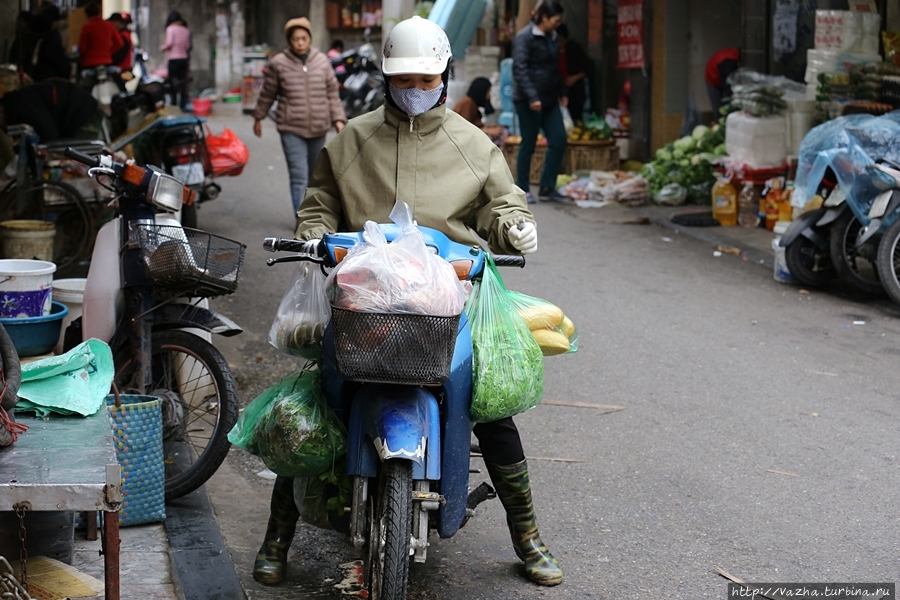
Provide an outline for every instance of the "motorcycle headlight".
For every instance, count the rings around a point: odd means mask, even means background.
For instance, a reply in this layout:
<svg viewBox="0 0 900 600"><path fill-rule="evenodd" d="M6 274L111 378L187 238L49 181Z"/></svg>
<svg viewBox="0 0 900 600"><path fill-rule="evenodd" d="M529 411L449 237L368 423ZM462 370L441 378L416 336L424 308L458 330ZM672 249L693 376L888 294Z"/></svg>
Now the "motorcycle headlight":
<svg viewBox="0 0 900 600"><path fill-rule="evenodd" d="M176 212L181 208L184 198L184 187L181 182L167 174L155 170L149 183L147 196L147 200L154 205L168 212Z"/></svg>

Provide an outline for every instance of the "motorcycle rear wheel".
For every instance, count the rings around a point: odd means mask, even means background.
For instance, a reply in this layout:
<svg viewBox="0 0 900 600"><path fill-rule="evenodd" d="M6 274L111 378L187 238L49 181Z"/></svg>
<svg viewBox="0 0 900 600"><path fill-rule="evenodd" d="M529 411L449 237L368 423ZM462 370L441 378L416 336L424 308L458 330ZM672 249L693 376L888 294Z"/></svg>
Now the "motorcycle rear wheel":
<svg viewBox="0 0 900 600"><path fill-rule="evenodd" d="M365 564L365 577L370 600L405 600L407 595L408 573L411 541L412 513L412 479L411 462L404 460L390 459L382 463L379 473L377 495L370 496L368 546Z"/></svg>
<svg viewBox="0 0 900 600"><path fill-rule="evenodd" d="M895 303L900 304L900 219L890 226L881 239L878 250L878 270L884 290Z"/></svg>
<svg viewBox="0 0 900 600"><path fill-rule="evenodd" d="M868 294L875 295L880 295L885 292L879 277L876 258L877 252L877 247L872 247L872 243L868 242L860 248L856 248L856 241L862 232L862 225L852 212L846 211L835 221L830 238L830 250L833 264L840 278L855 288Z"/></svg>
<svg viewBox="0 0 900 600"><path fill-rule="evenodd" d="M810 240L801 234L785 248L785 259L790 273L797 281L808 286L817 287L825 285L836 277L836 272L828 251L820 248Z"/></svg>
<svg viewBox="0 0 900 600"><path fill-rule="evenodd" d="M183 331L154 331L152 339L152 383L147 393L160 397L163 402L163 449L165 464L165 498L167 502L181 497L197 489L212 476L224 460L230 448L227 435L237 420L239 407L236 382L225 359L214 346L197 336ZM116 382L122 390L131 382L132 358L119 356L116 361Z"/></svg>

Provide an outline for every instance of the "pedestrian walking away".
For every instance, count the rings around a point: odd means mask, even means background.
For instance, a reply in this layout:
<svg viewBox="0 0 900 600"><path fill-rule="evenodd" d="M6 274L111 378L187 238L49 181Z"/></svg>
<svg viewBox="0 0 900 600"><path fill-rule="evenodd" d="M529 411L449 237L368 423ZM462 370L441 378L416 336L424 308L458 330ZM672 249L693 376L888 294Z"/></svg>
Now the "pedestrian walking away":
<svg viewBox="0 0 900 600"><path fill-rule="evenodd" d="M168 67L168 77L173 84L178 94L178 105L183 111L187 107L189 62L192 45L192 35L185 21L178 11L171 11L166 20L166 39L160 50L167 53Z"/></svg>
<svg viewBox="0 0 900 600"><path fill-rule="evenodd" d="M437 24L417 16L395 25L385 42L381 68L389 86L385 106L351 120L342 133L326 146L316 164L309 189L299 211L296 238L306 240L320 238L328 232L363 230L366 221L386 223L397 199L407 202L418 225L440 230L456 242L469 245L485 243L493 253L529 254L537 250L537 232L532 213L527 209L524 192L515 185L500 149L466 120L445 106L451 54L447 36ZM524 563L527 577L537 584L552 586L561 583L562 571L538 533L528 469L519 433L511 418L474 426L490 477L506 511L513 549ZM293 499L293 484L289 478L278 476L273 490L267 531L254 566L253 576L262 583L276 584L284 577L288 552L299 515ZM334 366L322 364L322 380L335 379Z"/></svg>
<svg viewBox="0 0 900 600"><path fill-rule="evenodd" d="M556 0L545 0L535 9L531 23L519 31L513 41L513 101L521 132L521 137L516 164L516 183L526 192L530 187L530 167L536 144L538 133L542 131L547 141L547 149L539 183L539 196L542 201L564 201L570 199L556 191L556 181L563 159L567 138L560 107L567 105L567 89L559 69L559 53L555 31L561 24L564 7Z"/></svg>
<svg viewBox="0 0 900 600"><path fill-rule="evenodd" d="M292 202L295 215L306 193L310 175L324 143L326 134L332 126L340 133L347 120L339 95L339 86L329 58L312 45L311 23L306 17L288 20L283 30L289 47L271 59L267 67L264 84L253 112L255 136L262 137L262 122L277 98L276 122L288 166Z"/></svg>

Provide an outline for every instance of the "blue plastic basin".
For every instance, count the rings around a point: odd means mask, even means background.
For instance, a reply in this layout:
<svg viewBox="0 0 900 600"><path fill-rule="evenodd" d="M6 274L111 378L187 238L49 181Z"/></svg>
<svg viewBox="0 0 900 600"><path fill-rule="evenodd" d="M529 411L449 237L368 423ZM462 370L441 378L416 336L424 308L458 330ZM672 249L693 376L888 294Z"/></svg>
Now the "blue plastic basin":
<svg viewBox="0 0 900 600"><path fill-rule="evenodd" d="M0 323L8 334L20 357L26 357L37 356L51 352L56 345L60 335L63 318L68 314L68 307L64 304L53 301L50 315L34 317L14 318L0 318Z"/></svg>

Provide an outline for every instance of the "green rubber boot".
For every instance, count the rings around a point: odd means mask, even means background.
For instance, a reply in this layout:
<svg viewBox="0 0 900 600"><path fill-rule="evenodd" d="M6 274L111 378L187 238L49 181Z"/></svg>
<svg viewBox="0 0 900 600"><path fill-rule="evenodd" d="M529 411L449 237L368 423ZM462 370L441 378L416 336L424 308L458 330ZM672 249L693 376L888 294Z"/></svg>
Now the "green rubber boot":
<svg viewBox="0 0 900 600"><path fill-rule="evenodd" d="M535 583L546 586L554 586L561 583L563 575L558 563L542 541L539 534L535 515L527 466L527 461L507 466L502 466L485 463L496 491L507 513L507 520L514 549L518 557L525 562L526 575Z"/></svg>
<svg viewBox="0 0 900 600"><path fill-rule="evenodd" d="M283 579L286 571L287 555L294 535L299 513L294 502L293 491L293 478L278 476L273 489L270 506L270 515L264 540L255 560L253 571L253 576L258 582L269 585L279 584Z"/></svg>

